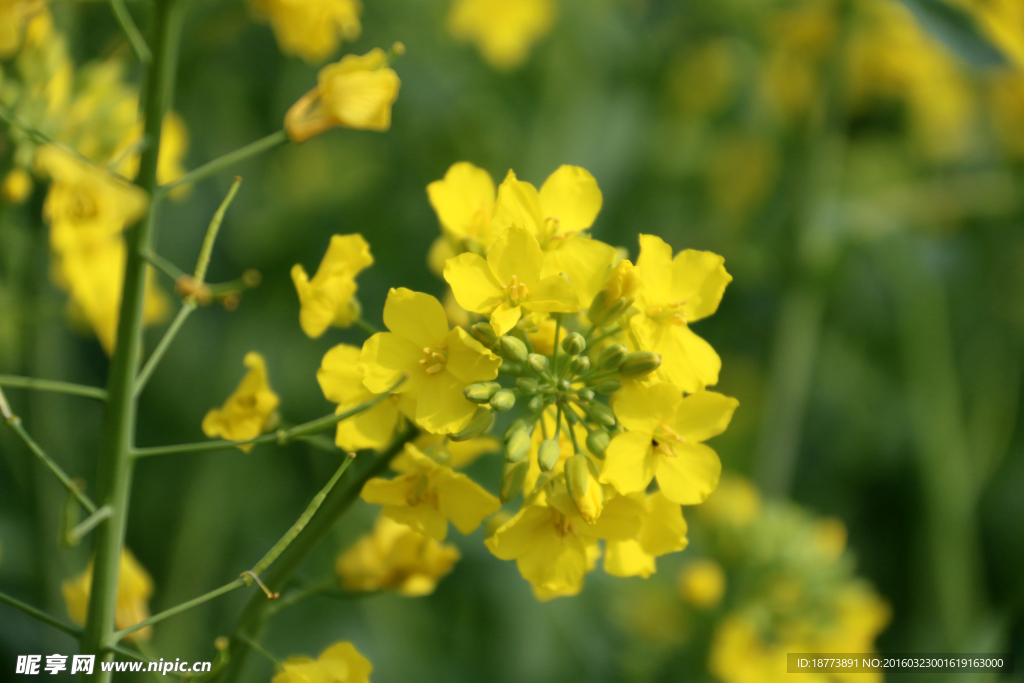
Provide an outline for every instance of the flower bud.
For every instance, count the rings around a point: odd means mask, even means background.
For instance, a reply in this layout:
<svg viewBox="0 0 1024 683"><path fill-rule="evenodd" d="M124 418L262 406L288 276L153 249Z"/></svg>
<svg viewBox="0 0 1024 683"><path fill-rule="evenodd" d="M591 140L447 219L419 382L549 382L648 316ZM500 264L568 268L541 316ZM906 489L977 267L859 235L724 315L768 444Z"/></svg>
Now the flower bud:
<svg viewBox="0 0 1024 683"><path fill-rule="evenodd" d="M589 371L591 366L589 357L580 355L571 358L569 367L571 372L575 375L582 375Z"/></svg>
<svg viewBox="0 0 1024 683"><path fill-rule="evenodd" d="M619 367L628 354L628 350L625 344L619 344L612 345L604 349L600 354L598 358L598 365L601 369L608 370L615 369Z"/></svg>
<svg viewBox="0 0 1024 683"><path fill-rule="evenodd" d="M619 380L608 378L610 379L605 379L592 386L593 390L598 393L604 395L610 395L620 390L622 385Z"/></svg>
<svg viewBox="0 0 1024 683"><path fill-rule="evenodd" d="M515 395L510 389L501 389L492 396L489 402L491 407L495 410L501 412L507 411L513 407L515 403Z"/></svg>
<svg viewBox="0 0 1024 683"><path fill-rule="evenodd" d="M591 401L595 398L595 393L591 389L585 388L581 388L576 391L577 396L580 400L586 402Z"/></svg>
<svg viewBox="0 0 1024 683"><path fill-rule="evenodd" d="M460 431L450 435L450 440L458 442L468 440L476 437L488 431L492 426L494 419L493 412L484 408L478 408L470 422Z"/></svg>
<svg viewBox="0 0 1024 683"><path fill-rule="evenodd" d="M538 450L538 464L543 472L550 472L555 468L560 459L560 445L557 439L547 439L542 442Z"/></svg>
<svg viewBox="0 0 1024 683"><path fill-rule="evenodd" d="M498 338L490 324L486 322L480 322L471 326L469 331L472 337L486 347L493 348L498 343Z"/></svg>
<svg viewBox="0 0 1024 683"><path fill-rule="evenodd" d="M648 351L636 351L628 354L619 367L619 372L622 376L631 378L642 377L649 374L658 368L661 364L661 355Z"/></svg>
<svg viewBox="0 0 1024 683"><path fill-rule="evenodd" d="M516 431L523 430L528 434L532 434L534 427L534 423L528 423L523 419L520 418L515 420L508 426L503 434L503 439L507 441L511 438L512 434Z"/></svg>
<svg viewBox="0 0 1024 683"><path fill-rule="evenodd" d="M539 384L534 378L522 377L516 380L517 388L525 395L532 395L537 393L539 389Z"/></svg>
<svg viewBox="0 0 1024 683"><path fill-rule="evenodd" d="M499 491L500 499L503 503L512 500L522 491L526 476L529 470L529 461L525 459L514 463L506 463L503 468L499 484Z"/></svg>
<svg viewBox="0 0 1024 683"><path fill-rule="evenodd" d="M562 347L565 352L572 356L580 355L586 348L586 343L584 337L577 332L572 332L562 340Z"/></svg>
<svg viewBox="0 0 1024 683"><path fill-rule="evenodd" d="M528 356L527 364L530 369L539 374L545 374L549 366L549 362L547 357L537 353L533 353Z"/></svg>
<svg viewBox="0 0 1024 683"><path fill-rule="evenodd" d="M576 453L568 459L564 468L567 489L583 519L589 524L594 524L601 513L603 506L603 492L597 480L591 482L592 476L590 468L590 463L586 456L580 453Z"/></svg>
<svg viewBox="0 0 1024 683"><path fill-rule="evenodd" d="M501 389L501 385L496 382L477 382L466 386L463 390L465 397L470 401L479 404L485 404L493 397L495 393Z"/></svg>
<svg viewBox="0 0 1024 683"><path fill-rule="evenodd" d="M587 405L590 416L597 422L607 427L613 427L616 423L616 418L611 408L602 403L593 402Z"/></svg>
<svg viewBox="0 0 1024 683"><path fill-rule="evenodd" d="M523 341L517 338L506 335L501 337L499 341L501 354L510 360L517 362L522 362L527 360L528 354L527 349Z"/></svg>
<svg viewBox="0 0 1024 683"><path fill-rule="evenodd" d="M590 453L600 459L604 459L607 448L610 442L610 436L607 431L600 429L595 429L588 434L586 441L586 446Z"/></svg>
<svg viewBox="0 0 1024 683"><path fill-rule="evenodd" d="M507 440L505 450L505 459L509 462L518 462L524 458L530 450L531 444L531 436L524 430L520 429L513 432L510 438Z"/></svg>
<svg viewBox="0 0 1024 683"><path fill-rule="evenodd" d="M527 405L528 409L532 412L536 412L540 410L544 406L547 401L546 397L539 395L534 395L530 400Z"/></svg>
<svg viewBox="0 0 1024 683"><path fill-rule="evenodd" d="M579 416L573 408L567 406L563 409L562 414L567 422L571 425L577 424L579 420Z"/></svg>

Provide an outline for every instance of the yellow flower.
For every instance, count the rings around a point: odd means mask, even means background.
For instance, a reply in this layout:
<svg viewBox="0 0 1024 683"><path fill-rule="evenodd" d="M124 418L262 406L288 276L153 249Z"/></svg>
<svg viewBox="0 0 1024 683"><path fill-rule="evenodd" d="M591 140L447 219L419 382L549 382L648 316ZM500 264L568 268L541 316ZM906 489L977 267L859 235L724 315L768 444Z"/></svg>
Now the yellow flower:
<svg viewBox="0 0 1024 683"><path fill-rule="evenodd" d="M445 540L449 519L462 534L469 534L479 526L483 519L500 508L499 500L463 474L439 464L410 444L406 444L403 461L405 472L390 480L375 477L367 482L360 495L367 503L383 505L383 515L439 541Z"/></svg>
<svg viewBox="0 0 1024 683"><path fill-rule="evenodd" d="M306 657L291 657L281 664L280 671L272 678L272 683L369 683L369 676L373 669L371 663L359 653L351 642L343 641L334 644L324 650L316 660Z"/></svg>
<svg viewBox="0 0 1024 683"><path fill-rule="evenodd" d="M211 409L204 418L202 425L203 432L210 438L218 437L238 441L243 441L255 438L268 429L279 403L279 397L269 386L265 362L260 353L248 352L242 362L249 370L233 393L220 409ZM239 446L242 450L248 452L252 444Z"/></svg>
<svg viewBox="0 0 1024 683"><path fill-rule="evenodd" d="M292 141L300 142L335 127L382 131L389 130L391 122L391 108L398 95L400 80L394 70L388 67L388 58L381 49L375 48L363 56L347 55L338 62L323 67L318 74L318 85L297 101L286 114L284 124Z"/></svg>
<svg viewBox="0 0 1024 683"><path fill-rule="evenodd" d="M282 52L300 57L310 63L322 62L335 52L342 40L351 41L359 37L361 32L360 15L363 7L359 0L251 0L251 5L258 14L267 17Z"/></svg>
<svg viewBox="0 0 1024 683"><path fill-rule="evenodd" d="M427 595L433 592L439 580L448 574L461 555L454 545L440 543L386 517L381 516L377 521L371 533L365 535L338 558L334 566L344 588L351 591L393 590L404 596L412 597Z"/></svg>
<svg viewBox="0 0 1024 683"><path fill-rule="evenodd" d="M642 279L635 302L641 313L630 318L630 327L640 348L660 354L663 360L655 375L691 394L717 382L721 363L719 356L709 344L690 330L689 324L714 313L732 276L725 271L723 258L710 252L686 250L672 257L672 248L659 237L640 234L640 255L636 265Z"/></svg>
<svg viewBox="0 0 1024 683"><path fill-rule="evenodd" d="M169 110L164 117L161 136L160 150L157 167L157 181L162 184L171 182L185 174L184 159L189 143L188 129L180 115ZM117 167L117 172L127 178L133 178L137 175L140 159L140 144L143 133L143 123L138 121L124 137L110 158L121 160ZM171 196L178 197L187 186L171 191Z"/></svg>
<svg viewBox="0 0 1024 683"><path fill-rule="evenodd" d="M364 372L359 363L361 352L360 348L340 343L325 354L317 374L317 379L326 398L338 404L336 413L340 414L376 396L363 385ZM380 450L389 444L400 415L397 403L389 397L371 408L338 423L335 442L342 450L353 451L369 448Z"/></svg>
<svg viewBox="0 0 1024 683"><path fill-rule="evenodd" d="M679 590L684 600L691 605L700 609L712 608L718 605L724 595L726 584L725 574L721 566L715 561L708 559L700 559L688 564L679 576Z"/></svg>
<svg viewBox="0 0 1024 683"><path fill-rule="evenodd" d="M374 334L363 346L361 360L365 372L364 385L374 393L383 393L396 384L401 377L407 378L397 390L403 411L425 429L435 433L450 433L462 429L472 418L478 406L466 399L462 392L464 387L475 382L495 379L501 359L484 347L461 328L449 329L443 308L438 300L431 296L402 288L389 290L383 313L384 322L390 332Z"/></svg>
<svg viewBox="0 0 1024 683"><path fill-rule="evenodd" d="M594 177L585 169L575 166L563 165L549 176L539 191L530 183L518 180L511 170L499 189L492 224L495 231L499 232L513 226L525 227L536 237L544 254L544 266L541 277L562 273L569 278L582 306L588 306L601 286L617 255L614 248L586 236L585 231L589 230L601 209L603 197Z"/></svg>
<svg viewBox="0 0 1024 683"><path fill-rule="evenodd" d="M613 407L616 415L627 431L616 436L608 446L601 482L612 484L622 494L644 491L654 477L663 493L669 500L679 504L692 505L702 503L717 485L722 467L716 453L702 441L724 432L739 401L714 392L702 391L683 398L676 386L660 383L648 386L633 384L624 386L615 397Z"/></svg>
<svg viewBox="0 0 1024 683"><path fill-rule="evenodd" d="M582 589L584 576L592 567L596 558L598 539L623 540L634 538L642 524L643 506L631 497L613 496L606 502L600 518L592 526L582 520L576 507L563 489L548 497L542 491L532 503L524 505L519 512L487 538L485 543L495 556L504 560L515 560L523 578L530 582L538 598L543 600L562 595L575 595Z"/></svg>
<svg viewBox="0 0 1024 683"><path fill-rule="evenodd" d="M555 8L552 0L455 0L449 13L448 20L449 29L454 37L475 43L486 60L494 67L500 69L513 69L524 62L532 45L549 32L554 20Z"/></svg>
<svg viewBox="0 0 1024 683"><path fill-rule="evenodd" d="M321 336L329 326L348 327L358 319L361 311L354 297L357 289L355 278L363 270L373 264L374 260L370 252L369 245L360 234L332 236L329 247L312 281L301 264L295 264L290 272L300 300L300 325L308 337L315 338Z"/></svg>
<svg viewBox="0 0 1024 683"><path fill-rule="evenodd" d="M749 481L743 478L728 474L723 476L714 492L698 510L698 514L710 524L734 527L744 527L750 524L761 514L762 506L760 493Z"/></svg>
<svg viewBox="0 0 1024 683"><path fill-rule="evenodd" d="M495 203L495 187L491 176L485 171L468 162L458 162L450 167L442 180L431 182L427 188L428 198L446 234L462 246L468 240L473 240L486 248L495 237L490 226Z"/></svg>
<svg viewBox="0 0 1024 683"><path fill-rule="evenodd" d="M482 436L460 442L448 441L443 435L422 433L413 442L418 449L429 455L438 462L454 469L461 469L466 467L482 455L498 452L501 448L501 443L492 436ZM400 463L402 455L395 461Z"/></svg>
<svg viewBox="0 0 1024 683"><path fill-rule="evenodd" d="M468 310L491 316L491 324L496 334L503 335L513 328L522 314L522 309L543 312L574 312L580 309L578 298L569 281L563 276L557 274L541 277L545 259L536 238L525 228L513 226L502 232L488 250L486 260L475 253L467 252L447 261L444 274L459 304Z"/></svg>
<svg viewBox="0 0 1024 683"><path fill-rule="evenodd" d="M20 46L22 38L22 29L29 18L45 9L46 5L42 0L0 0L0 59L5 59L16 53Z"/></svg>
<svg viewBox="0 0 1024 683"><path fill-rule="evenodd" d="M123 549L120 558L115 611L115 628L122 629L135 625L149 617L148 601L153 591L152 579L128 549ZM62 585L62 591L67 606L69 618L78 625L85 625L92 582L93 563L91 561L83 574L75 578L64 581ZM127 639L148 639L152 631L152 627L148 626L129 635Z"/></svg>
<svg viewBox="0 0 1024 683"><path fill-rule="evenodd" d="M19 204L26 199L31 192L33 184L31 177L28 172L21 168L14 168L4 177L0 191L0 195L5 200L14 204Z"/></svg>
<svg viewBox="0 0 1024 683"><path fill-rule="evenodd" d="M648 495L632 493L631 498L639 500L646 510L642 525L635 537L618 541L607 541L604 568L609 574L622 577L639 576L646 578L656 572L656 557L683 550L688 546L687 526L679 504L671 501L661 491Z"/></svg>

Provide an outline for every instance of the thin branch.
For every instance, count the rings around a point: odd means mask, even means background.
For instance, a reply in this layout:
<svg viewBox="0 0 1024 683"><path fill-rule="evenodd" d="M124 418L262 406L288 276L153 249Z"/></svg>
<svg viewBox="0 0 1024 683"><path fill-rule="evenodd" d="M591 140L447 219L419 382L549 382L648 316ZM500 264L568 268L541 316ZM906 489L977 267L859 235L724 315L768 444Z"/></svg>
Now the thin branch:
<svg viewBox="0 0 1024 683"><path fill-rule="evenodd" d="M66 536L67 543L73 546L78 544L82 538L95 528L98 524L107 519L112 515L113 509L108 505L104 505L98 509L92 514L69 531Z"/></svg>
<svg viewBox="0 0 1024 683"><path fill-rule="evenodd" d="M242 635L237 636L251 647L262 655L267 659L274 664L275 668L280 668L282 663L260 644L254 640Z"/></svg>
<svg viewBox="0 0 1024 683"><path fill-rule="evenodd" d="M179 186L196 182L225 169L241 161L288 142L287 132L282 129L229 153L215 159L174 180L159 187L159 192L163 194Z"/></svg>
<svg viewBox="0 0 1024 683"><path fill-rule="evenodd" d="M62 381L40 379L10 375L0 375L0 386L6 386L32 390L52 392L103 400L107 398L107 393L103 388L86 386Z"/></svg>
<svg viewBox="0 0 1024 683"><path fill-rule="evenodd" d="M0 601L18 609L24 613L77 639L81 637L82 632L81 629L68 625L34 607L12 597L0 592Z"/></svg>
<svg viewBox="0 0 1024 683"><path fill-rule="evenodd" d="M371 336L381 331L380 330L360 317L355 320L353 324L358 327Z"/></svg>
<svg viewBox="0 0 1024 683"><path fill-rule="evenodd" d="M139 396L175 337L189 316L196 309L196 302L189 298L183 301L178 313L166 331L135 380L134 391L135 396Z"/></svg>
<svg viewBox="0 0 1024 683"><path fill-rule="evenodd" d="M130 634L171 617L229 592L247 585L247 581L241 577L212 591L163 611L127 628L115 632L112 636L112 642L117 643Z"/></svg>
<svg viewBox="0 0 1024 683"><path fill-rule="evenodd" d="M163 273L173 281L176 282L186 273L169 260L153 251L147 250L142 253L142 258L148 262L152 266Z"/></svg>
<svg viewBox="0 0 1024 683"><path fill-rule="evenodd" d="M236 176L227 194L215 213L208 226L201 248L194 274L194 278L200 286L204 284L207 271L213 248L226 211L232 202L239 188L242 178Z"/></svg>
<svg viewBox="0 0 1024 683"><path fill-rule="evenodd" d="M152 54L141 33L128 10L124 0L110 0L111 9L125 34L132 49L138 59L144 66L148 65L152 58Z"/></svg>

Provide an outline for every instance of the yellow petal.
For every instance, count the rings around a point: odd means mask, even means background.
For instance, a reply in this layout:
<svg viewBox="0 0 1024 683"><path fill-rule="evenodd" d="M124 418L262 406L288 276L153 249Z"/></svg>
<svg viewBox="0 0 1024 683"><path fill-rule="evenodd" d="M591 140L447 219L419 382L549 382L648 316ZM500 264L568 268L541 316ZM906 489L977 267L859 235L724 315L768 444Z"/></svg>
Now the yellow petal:
<svg viewBox="0 0 1024 683"><path fill-rule="evenodd" d="M699 391L684 398L678 408L673 424L674 430L690 442L701 442L720 434L726 430L739 403L736 399L711 391Z"/></svg>
<svg viewBox="0 0 1024 683"><path fill-rule="evenodd" d="M659 487L666 498L671 501L683 505L694 505L702 503L717 486L721 472L721 464L717 455L709 446L699 444L674 445L675 456L657 456L656 475Z"/></svg>
<svg viewBox="0 0 1024 683"><path fill-rule="evenodd" d="M441 510L457 529L464 535L473 532L485 518L498 510L501 506L500 501L464 474L446 470L439 477L436 483Z"/></svg>
<svg viewBox="0 0 1024 683"><path fill-rule="evenodd" d="M515 277L518 283L524 284L532 290L533 285L539 280L544 259L540 246L532 233L523 227L515 225L502 232L487 251L487 263L500 286L506 287L510 285Z"/></svg>
<svg viewBox="0 0 1024 683"><path fill-rule="evenodd" d="M385 305L383 315L384 322L388 329L413 343L420 348L435 348L443 345L448 329L447 319L442 305L435 297L403 288L392 288L389 292Z"/></svg>
<svg viewBox="0 0 1024 683"><path fill-rule="evenodd" d="M447 260L444 270L444 278L449 284L458 303L467 310L487 315L491 313L501 302L507 299L507 294L493 274L487 260L476 254L468 252Z"/></svg>
<svg viewBox="0 0 1024 683"><path fill-rule="evenodd" d="M617 417L627 430L652 434L663 424L670 423L676 415L682 399L681 391L673 385L666 383L657 383L646 385L635 382L626 382L615 396L612 406Z"/></svg>
<svg viewBox="0 0 1024 683"><path fill-rule="evenodd" d="M597 183L592 174L578 166L563 165L548 177L540 191L539 196L541 210L544 217L556 218L560 224L555 234L572 233L589 229L598 215L602 205L602 195Z"/></svg>
<svg viewBox="0 0 1024 683"><path fill-rule="evenodd" d="M368 683L370 674L374 670L369 660L360 654L350 642L345 641L334 644L323 651L318 659L318 663L329 673L329 680L347 683Z"/></svg>
<svg viewBox="0 0 1024 683"><path fill-rule="evenodd" d="M671 300L673 274L672 247L659 237L652 235L639 235L640 252L636 266L640 273L641 281L639 296L646 306L661 305Z"/></svg>
<svg viewBox="0 0 1024 683"><path fill-rule="evenodd" d="M465 384L494 379L497 375L501 363L501 359L471 336L463 328L455 328L449 332L447 340L448 354L446 369L460 381Z"/></svg>
<svg viewBox="0 0 1024 683"><path fill-rule="evenodd" d="M642 432L625 432L614 437L607 448L604 468L599 481L612 485L621 495L645 490L654 476L654 458L651 443L651 434Z"/></svg>
<svg viewBox="0 0 1024 683"><path fill-rule="evenodd" d="M605 278L617 255L615 248L600 241L580 236L569 237L563 244L544 252L545 261L542 276L564 273L569 279L579 299L581 306L588 307L597 293L602 288Z"/></svg>
<svg viewBox="0 0 1024 683"><path fill-rule="evenodd" d="M443 179L430 183L427 188L429 200L436 213L443 228L457 238L473 237L479 240L488 229L495 201L495 186L490 174L468 162L457 162L449 168Z"/></svg>
<svg viewBox="0 0 1024 683"><path fill-rule="evenodd" d="M680 505L668 499L663 492L659 491L647 496L647 512L640 533L639 539L644 552L656 557L685 549L688 544L687 533L688 529Z"/></svg>
<svg viewBox="0 0 1024 683"><path fill-rule="evenodd" d="M409 340L394 333L376 333L365 342L361 351L359 364L364 376L363 382L365 387L375 394L383 393L395 385L402 376L405 375L409 378L399 387L398 392L406 392L412 390L420 373L419 360L423 358L423 350Z"/></svg>
<svg viewBox="0 0 1024 683"><path fill-rule="evenodd" d="M496 334L500 336L505 334L513 328L521 317L521 310L520 306L513 306L507 302L502 302L492 313L490 319L490 323Z"/></svg>
<svg viewBox="0 0 1024 683"><path fill-rule="evenodd" d="M640 576L646 578L656 572L655 558L643 550L639 541L631 539L622 541L610 541L606 543L606 554L604 564L605 571L613 576L622 577Z"/></svg>
<svg viewBox="0 0 1024 683"><path fill-rule="evenodd" d="M540 280L531 287L529 298L522 304L526 309L542 312L575 312L581 309L578 297L569 280L561 275L551 275Z"/></svg>
<svg viewBox="0 0 1024 683"><path fill-rule="evenodd" d="M642 314L630 318L630 326L640 348L661 354L663 362L654 375L662 381L674 384L687 393L694 393L717 383L721 364L719 356L708 343L683 324L660 323Z"/></svg>
<svg viewBox="0 0 1024 683"><path fill-rule="evenodd" d="M423 428L434 433L451 433L462 429L471 419L477 408L476 404L467 400L461 391L466 386L451 373L445 370L435 374L422 376L421 383L413 390L416 394L416 405L415 420Z"/></svg>
<svg viewBox="0 0 1024 683"><path fill-rule="evenodd" d="M338 423L335 440L336 444L345 451L356 451L367 448L382 450L388 446L391 441L399 415L397 404L391 399L387 399L373 407ZM341 413L353 408L356 404L340 404L336 412Z"/></svg>
<svg viewBox="0 0 1024 683"><path fill-rule="evenodd" d="M338 344L326 353L317 372L317 380L327 400L336 403L358 403L373 395L363 385L363 373L359 366L361 349L347 344Z"/></svg>
<svg viewBox="0 0 1024 683"><path fill-rule="evenodd" d="M644 504L634 496L614 495L609 488L599 519L592 525L579 527L577 532L584 536L609 540L625 540L633 538L640 532L646 512Z"/></svg>
<svg viewBox="0 0 1024 683"><path fill-rule="evenodd" d="M723 256L710 252L688 249L677 254L672 263L672 273L673 277L671 299L685 301L682 308L686 321L690 323L713 314L717 309L726 288L732 277L725 269Z"/></svg>
<svg viewBox="0 0 1024 683"><path fill-rule="evenodd" d="M515 226L524 228L537 237L542 235L544 227L539 195L535 187L531 184L517 179L514 172L510 170L507 176L498 189L497 200L492 224L496 232L500 233L510 227Z"/></svg>

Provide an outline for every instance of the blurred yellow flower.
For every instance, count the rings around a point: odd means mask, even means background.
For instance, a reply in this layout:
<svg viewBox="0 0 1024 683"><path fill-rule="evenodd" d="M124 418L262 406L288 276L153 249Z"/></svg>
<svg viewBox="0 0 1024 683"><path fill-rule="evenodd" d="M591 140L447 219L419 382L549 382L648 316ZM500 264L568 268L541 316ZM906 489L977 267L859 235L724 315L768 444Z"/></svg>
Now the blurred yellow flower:
<svg viewBox="0 0 1024 683"><path fill-rule="evenodd" d="M310 63L321 62L334 54L343 40L352 41L359 37L361 30L360 17L362 6L360 0L249 0L257 15L267 18L272 28L281 52L298 56Z"/></svg>
<svg viewBox="0 0 1024 683"><path fill-rule="evenodd" d="M688 528L679 504L670 500L661 491L650 494L632 494L631 497L637 500L644 506L645 512L642 525L635 537L624 540L607 542L604 566L607 573L618 577L638 576L647 577L656 572L656 557L684 550L688 544L687 532Z"/></svg>
<svg viewBox="0 0 1024 683"><path fill-rule="evenodd" d="M206 415L202 423L202 430L209 438L220 437L230 440L243 441L257 437L269 428L279 403L279 396L269 387L265 361L258 352L248 352L244 358L243 363L249 369L234 392L219 409L211 409ZM252 444L238 446L247 453L252 448Z"/></svg>
<svg viewBox="0 0 1024 683"><path fill-rule="evenodd" d="M306 657L291 657L282 663L279 670L270 683L369 683L369 676L373 669L372 664L358 652L352 643L343 641L334 644L324 650L316 660Z"/></svg>
<svg viewBox="0 0 1024 683"><path fill-rule="evenodd" d="M723 432L727 427L738 404L737 400L714 392L702 391L683 398L679 389L671 384L658 383L647 386L632 383L623 387L615 397L613 405L617 417L627 431L614 437L608 447L601 482L612 484L622 495L643 491L655 477L663 494L677 504L690 505L702 503L718 484L721 468L717 454L702 442Z"/></svg>
<svg viewBox="0 0 1024 683"><path fill-rule="evenodd" d="M0 0L0 59L6 59L17 52L22 42L22 32L26 22L34 15L44 10L46 6L45 0Z"/></svg>
<svg viewBox="0 0 1024 683"><path fill-rule="evenodd" d="M453 545L441 543L387 517L381 516L377 521L372 531L362 537L350 548L337 558L335 569L345 590L361 591L393 590L404 596L412 597L427 595L433 592L439 580L448 574L460 557L458 549Z"/></svg>
<svg viewBox="0 0 1024 683"><path fill-rule="evenodd" d="M291 270L291 276L297 291L300 303L300 325L307 336L314 338L321 336L329 326L348 327L359 318L361 311L355 296L357 288L355 278L363 270L372 265L374 261L368 244L360 234L332 236L328 249L311 281L302 265L296 263Z"/></svg>
<svg viewBox="0 0 1024 683"><path fill-rule="evenodd" d="M743 478L728 474L721 477L718 487L698 509L698 515L712 524L722 526L743 527L749 525L761 514L762 506L760 493L749 481Z"/></svg>
<svg viewBox="0 0 1024 683"><path fill-rule="evenodd" d="M4 178L0 190L0 195L6 201L15 204L19 204L25 200L31 192L33 186L32 179L28 172L20 168L13 168Z"/></svg>
<svg viewBox="0 0 1024 683"><path fill-rule="evenodd" d="M641 313L630 318L630 327L640 348L660 354L663 360L655 375L691 394L717 382L721 364L719 356L709 344L690 330L689 324L715 313L731 277L724 267L724 259L717 254L693 250L684 250L672 258L672 247L656 236L641 234L640 239L640 254L636 264L642 278L635 302Z"/></svg>
<svg viewBox="0 0 1024 683"><path fill-rule="evenodd" d="M553 0L454 0L448 15L448 27L454 37L474 43L488 62L497 69L512 69L521 65L526 59L533 44L549 32L554 22L555 8Z"/></svg>
<svg viewBox="0 0 1024 683"><path fill-rule="evenodd" d="M721 566L713 560L704 558L694 561L688 564L679 575L679 591L685 601L696 608L703 609L713 608L719 604L724 594L726 586L726 576Z"/></svg>
<svg viewBox="0 0 1024 683"><path fill-rule="evenodd" d="M426 433L422 433L413 442L418 449L429 455L435 460L454 469L465 468L482 455L498 452L501 448L501 443L492 436L484 436L457 442L451 441L442 435ZM396 461L400 463L402 455Z"/></svg>
<svg viewBox="0 0 1024 683"><path fill-rule="evenodd" d="M390 332L373 334L364 344L360 361L365 372L364 385L373 393L383 393L395 385L401 377L407 378L396 391L402 411L425 429L435 433L450 433L462 429L473 417L478 405L467 400L461 391L464 387L475 382L495 379L502 360L460 328L449 329L443 307L434 297L402 288L389 290L383 313L384 322Z"/></svg>
<svg viewBox="0 0 1024 683"><path fill-rule="evenodd" d="M450 237L464 249L466 241L472 240L486 248L493 240L491 222L495 201L496 190L490 174L468 162L457 162L448 169L443 179L432 182L427 187L428 198L446 235Z"/></svg>
<svg viewBox="0 0 1024 683"><path fill-rule="evenodd" d="M348 54L338 62L323 67L318 74L318 85L297 101L286 113L284 125L292 141L300 142L335 127L382 131L389 130L391 123L391 108L398 95L400 80L394 70L388 67L388 56L378 47L362 56Z"/></svg>
<svg viewBox="0 0 1024 683"><path fill-rule="evenodd" d="M340 343L326 353L317 374L317 379L326 399L338 404L336 413L342 413L375 396L363 383L364 373L360 363L361 348ZM389 444L400 415L396 401L389 397L371 408L338 423L335 443L345 451L354 451L367 448L381 450Z"/></svg>
<svg viewBox="0 0 1024 683"><path fill-rule="evenodd" d="M466 476L436 462L410 444L406 444L403 461L408 470L392 479L375 478L368 481L362 490L361 496L367 503L383 505L382 515L407 526L438 541L445 540L449 519L462 534L468 534L475 530L486 517L500 509L500 501Z"/></svg>
<svg viewBox="0 0 1024 683"><path fill-rule="evenodd" d="M153 582L146 570L141 566L129 550L123 548L120 558L115 613L115 628L122 629L135 625L149 617L148 601L153 591ZM62 585L62 591L67 606L69 618L76 624L84 626L87 616L92 580L93 564L91 560L85 571L78 577L64 581ZM127 640L141 639L149 639L153 628L148 626L128 635Z"/></svg>
<svg viewBox="0 0 1024 683"><path fill-rule="evenodd" d="M486 259L474 253L467 252L447 261L444 274L459 304L468 310L490 316L491 324L496 334L503 335L513 328L524 310L543 312L574 312L580 309L578 298L568 279L558 274L541 277L545 258L536 239L527 229L514 225L502 232L488 250Z"/></svg>

